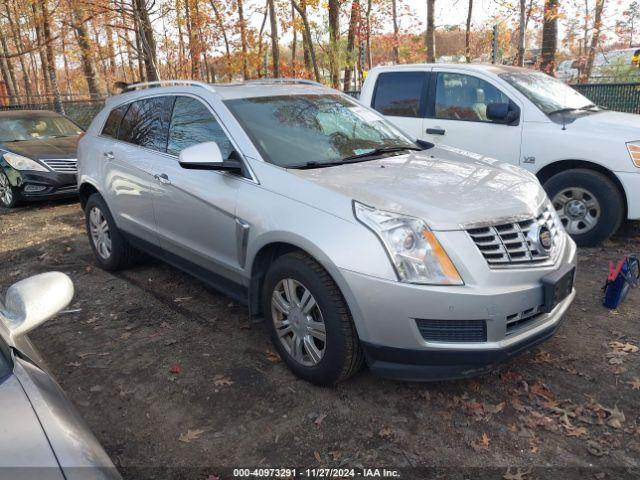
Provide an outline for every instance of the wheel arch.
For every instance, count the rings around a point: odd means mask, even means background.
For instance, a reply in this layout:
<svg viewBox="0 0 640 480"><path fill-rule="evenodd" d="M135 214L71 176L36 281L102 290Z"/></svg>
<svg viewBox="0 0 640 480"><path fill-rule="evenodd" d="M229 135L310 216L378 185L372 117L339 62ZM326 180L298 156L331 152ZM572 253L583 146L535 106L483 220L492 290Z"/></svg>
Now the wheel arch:
<svg viewBox="0 0 640 480"><path fill-rule="evenodd" d="M622 196L624 204L624 218L627 218L628 204L626 192L623 185L614 172L603 166L594 162L581 160L574 160L569 159L565 160L557 161L545 166L535 174L542 185L552 177L561 172L573 169L585 169L599 172L611 180L618 189Z"/></svg>
<svg viewBox="0 0 640 480"><path fill-rule="evenodd" d="M249 309L252 316L259 316L263 314L261 302L263 283L268 268L275 260L281 256L294 251L301 251L320 264L329 274L340 290L346 302L357 330L359 316L354 303L351 291L340 273L339 269L323 251L320 247L304 238L287 234L286 238L274 235L262 242L247 263L250 267L248 298Z"/></svg>
<svg viewBox="0 0 640 480"><path fill-rule="evenodd" d="M87 182L83 182L79 188L79 194L80 202L82 210L84 210L87 202L91 195L95 193L99 193L98 189L91 183Z"/></svg>

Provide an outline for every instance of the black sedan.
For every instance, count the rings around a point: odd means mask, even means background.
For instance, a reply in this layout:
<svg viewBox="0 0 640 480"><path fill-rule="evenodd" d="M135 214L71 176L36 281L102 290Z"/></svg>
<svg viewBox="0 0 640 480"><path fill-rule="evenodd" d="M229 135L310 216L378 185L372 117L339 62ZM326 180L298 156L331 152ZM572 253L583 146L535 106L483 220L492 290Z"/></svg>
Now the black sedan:
<svg viewBox="0 0 640 480"><path fill-rule="evenodd" d="M83 130L68 118L54 112L44 111L23 110L0 112L0 207L12 208L18 201L59 198L77 195L77 160L76 153L77 143Z"/></svg>

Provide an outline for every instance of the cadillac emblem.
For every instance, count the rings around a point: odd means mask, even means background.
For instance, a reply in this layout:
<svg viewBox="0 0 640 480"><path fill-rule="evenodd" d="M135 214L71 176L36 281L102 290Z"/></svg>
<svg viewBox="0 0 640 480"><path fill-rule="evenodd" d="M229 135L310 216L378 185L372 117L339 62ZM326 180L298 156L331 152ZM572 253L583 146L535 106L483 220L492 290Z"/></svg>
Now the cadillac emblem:
<svg viewBox="0 0 640 480"><path fill-rule="evenodd" d="M546 226L542 226L539 230L538 237L538 243L547 251L551 250L552 244L552 238L550 230Z"/></svg>

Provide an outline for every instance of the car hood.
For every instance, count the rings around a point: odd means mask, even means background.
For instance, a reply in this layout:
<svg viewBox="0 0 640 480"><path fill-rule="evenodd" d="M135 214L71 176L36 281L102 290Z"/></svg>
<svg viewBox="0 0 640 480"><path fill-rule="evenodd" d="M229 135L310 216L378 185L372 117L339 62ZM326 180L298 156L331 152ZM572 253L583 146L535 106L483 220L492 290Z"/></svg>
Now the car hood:
<svg viewBox="0 0 640 480"><path fill-rule="evenodd" d="M433 230L457 230L473 224L499 221L519 216L536 217L547 197L536 177L523 169L476 154L442 146L423 151L370 161L317 169L290 170L298 176L376 208L423 218Z"/></svg>
<svg viewBox="0 0 640 480"><path fill-rule="evenodd" d="M598 135L604 134L613 140L621 140L625 142L640 140L640 115L606 110L576 118L572 123L567 123L566 128L579 128L591 131Z"/></svg>
<svg viewBox="0 0 640 480"><path fill-rule="evenodd" d="M76 153L79 136L44 139L37 139L13 142L5 142L0 144L0 150L4 150L18 154L32 159L69 158L76 158Z"/></svg>

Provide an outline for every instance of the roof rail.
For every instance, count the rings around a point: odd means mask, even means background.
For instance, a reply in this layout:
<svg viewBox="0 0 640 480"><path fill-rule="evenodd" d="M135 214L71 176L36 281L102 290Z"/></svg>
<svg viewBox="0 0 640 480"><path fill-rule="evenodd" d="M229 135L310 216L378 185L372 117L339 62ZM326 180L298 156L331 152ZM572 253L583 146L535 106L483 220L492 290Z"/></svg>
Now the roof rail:
<svg viewBox="0 0 640 480"><path fill-rule="evenodd" d="M251 84L304 84L318 86L325 86L320 83L312 80L307 79L293 78L265 78L263 79L249 80L244 83Z"/></svg>
<svg viewBox="0 0 640 480"><path fill-rule="evenodd" d="M160 80L158 81L144 82L132 84L128 84L122 88L122 92L127 92L142 89L155 87L185 85L196 86L204 88L212 92L215 92L215 90L211 85L204 82L199 81L187 80Z"/></svg>

